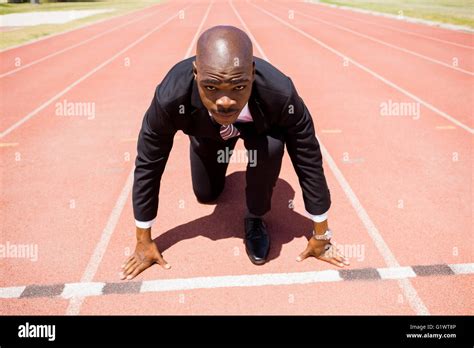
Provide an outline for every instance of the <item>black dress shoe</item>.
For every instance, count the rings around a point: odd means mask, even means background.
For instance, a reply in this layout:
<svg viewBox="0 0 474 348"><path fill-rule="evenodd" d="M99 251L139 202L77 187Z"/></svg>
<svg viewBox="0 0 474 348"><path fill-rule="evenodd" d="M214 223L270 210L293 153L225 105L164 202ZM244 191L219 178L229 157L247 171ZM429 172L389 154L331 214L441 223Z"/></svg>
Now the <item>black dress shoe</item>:
<svg viewBox="0 0 474 348"><path fill-rule="evenodd" d="M258 218L245 218L245 245L247 254L250 260L253 264L260 265L264 264L268 255L270 244L270 239L267 232L265 224L262 219Z"/></svg>

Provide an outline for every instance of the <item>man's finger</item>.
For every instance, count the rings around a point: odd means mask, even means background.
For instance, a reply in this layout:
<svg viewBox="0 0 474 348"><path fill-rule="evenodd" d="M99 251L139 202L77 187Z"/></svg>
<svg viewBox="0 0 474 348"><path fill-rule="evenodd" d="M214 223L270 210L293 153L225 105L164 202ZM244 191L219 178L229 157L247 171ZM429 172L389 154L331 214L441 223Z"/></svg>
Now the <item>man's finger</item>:
<svg viewBox="0 0 474 348"><path fill-rule="evenodd" d="M171 265L165 260L164 259L161 255L160 253L158 259L156 263L157 263L165 269L170 269L171 267Z"/></svg>
<svg viewBox="0 0 474 348"><path fill-rule="evenodd" d="M126 277L127 280L130 280L134 278L144 270L149 267L143 263L141 263L135 266L136 267L131 274Z"/></svg>
<svg viewBox="0 0 474 348"><path fill-rule="evenodd" d="M120 277L121 280L127 279L126 278L129 274L131 271L131 269L127 270L129 271L122 271L119 273Z"/></svg>
<svg viewBox="0 0 474 348"><path fill-rule="evenodd" d="M122 271L120 274L120 278L123 280L124 279L133 272L133 271L138 264L136 261L135 263L133 259Z"/></svg>
<svg viewBox="0 0 474 348"><path fill-rule="evenodd" d="M345 263L343 264L346 265L350 265L349 261L348 260L344 255L340 249L334 246L333 245L333 249L330 251L333 251L333 255L332 253L331 256L335 256L333 257L339 262ZM329 255L325 255L328 256L330 256Z"/></svg>
<svg viewBox="0 0 474 348"><path fill-rule="evenodd" d="M127 268L131 264L135 263L138 260L135 257L135 255L132 255L130 258L122 267L123 270Z"/></svg>
<svg viewBox="0 0 474 348"><path fill-rule="evenodd" d="M307 258L307 257L311 256L311 253L312 251L309 245L308 245L305 250L301 253L300 254L296 259L296 261L300 262Z"/></svg>
<svg viewBox="0 0 474 348"><path fill-rule="evenodd" d="M121 267L124 268L125 268L128 263L134 258L134 255L130 255L132 256L129 256L125 262L123 263Z"/></svg>
<svg viewBox="0 0 474 348"><path fill-rule="evenodd" d="M129 271L133 266L137 264L137 260L135 259L132 260L127 264L123 270L123 272L127 274L130 273Z"/></svg>
<svg viewBox="0 0 474 348"><path fill-rule="evenodd" d="M323 256L319 256L321 257L317 258L323 261L327 262L339 267L344 267L344 263L336 260L335 258L331 257Z"/></svg>
<svg viewBox="0 0 474 348"><path fill-rule="evenodd" d="M336 260L340 262L344 263L344 265L350 265L350 263L348 259L341 253L338 253L337 256Z"/></svg>

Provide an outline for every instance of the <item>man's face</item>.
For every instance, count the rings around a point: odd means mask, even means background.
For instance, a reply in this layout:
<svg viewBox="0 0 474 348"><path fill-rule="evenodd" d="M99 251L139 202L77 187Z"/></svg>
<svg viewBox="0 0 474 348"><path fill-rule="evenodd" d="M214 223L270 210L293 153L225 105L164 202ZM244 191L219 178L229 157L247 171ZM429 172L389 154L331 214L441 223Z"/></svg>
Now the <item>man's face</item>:
<svg viewBox="0 0 474 348"><path fill-rule="evenodd" d="M204 105L211 114L215 121L222 125L227 125L235 122L244 106L248 101L250 97L254 75L254 63L250 63L245 66L213 67L209 65L202 63L198 65L194 61L194 73L198 88L201 100Z"/></svg>

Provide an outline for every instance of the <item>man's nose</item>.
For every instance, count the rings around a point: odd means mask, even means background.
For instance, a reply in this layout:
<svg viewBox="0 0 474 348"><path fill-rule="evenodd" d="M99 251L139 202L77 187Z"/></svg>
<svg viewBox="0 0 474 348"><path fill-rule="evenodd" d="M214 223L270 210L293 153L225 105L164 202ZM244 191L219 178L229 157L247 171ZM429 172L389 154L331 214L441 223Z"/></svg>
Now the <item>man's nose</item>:
<svg viewBox="0 0 474 348"><path fill-rule="evenodd" d="M232 107L237 104L237 102L226 96L223 96L216 101L216 105L220 108L225 109L233 108Z"/></svg>

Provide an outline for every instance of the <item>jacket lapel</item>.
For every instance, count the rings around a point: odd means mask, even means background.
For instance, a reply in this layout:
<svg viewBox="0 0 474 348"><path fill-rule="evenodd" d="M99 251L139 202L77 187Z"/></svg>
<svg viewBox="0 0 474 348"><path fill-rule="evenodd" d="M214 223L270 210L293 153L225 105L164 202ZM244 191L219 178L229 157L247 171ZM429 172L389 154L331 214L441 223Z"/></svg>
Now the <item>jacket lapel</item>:
<svg viewBox="0 0 474 348"><path fill-rule="evenodd" d="M263 112L261 108L261 104L258 97L258 94L254 85L252 89L252 92L248 102L249 109L253 119L258 134L260 134L265 131L268 127L268 123L267 123Z"/></svg>

